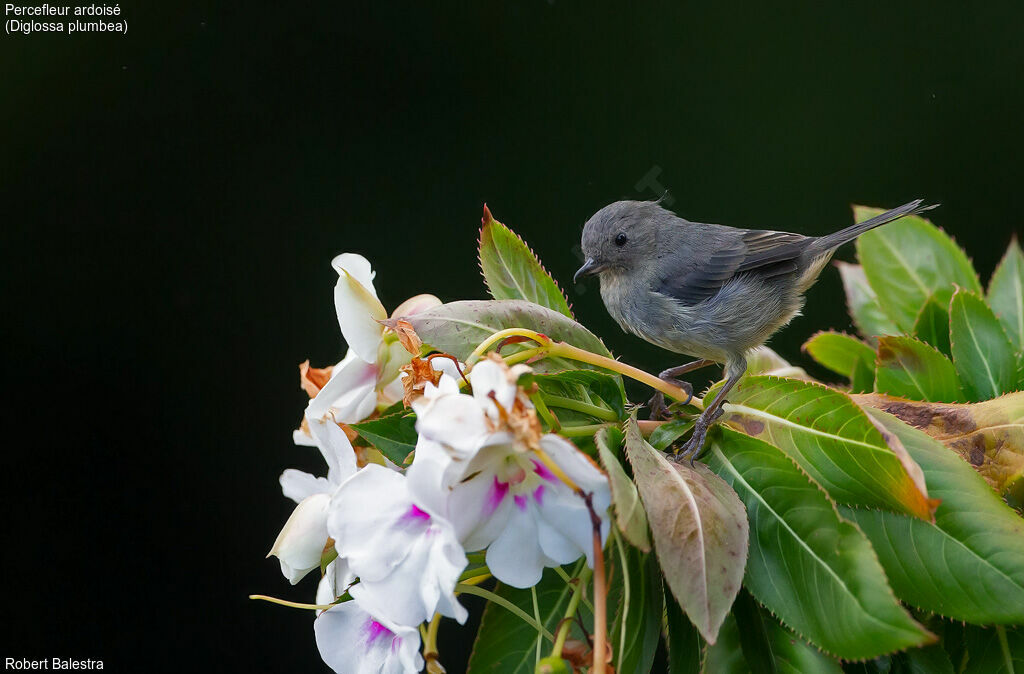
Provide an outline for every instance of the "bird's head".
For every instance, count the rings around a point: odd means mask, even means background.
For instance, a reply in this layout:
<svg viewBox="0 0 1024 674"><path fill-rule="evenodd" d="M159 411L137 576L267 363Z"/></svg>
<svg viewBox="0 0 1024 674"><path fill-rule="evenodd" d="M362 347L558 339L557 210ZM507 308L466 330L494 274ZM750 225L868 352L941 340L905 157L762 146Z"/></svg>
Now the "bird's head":
<svg viewBox="0 0 1024 674"><path fill-rule="evenodd" d="M658 223L672 217L671 213L653 201L618 201L603 208L593 215L584 226L581 244L586 263L575 273L574 283L582 277L609 272L628 272L652 261L656 254Z"/></svg>

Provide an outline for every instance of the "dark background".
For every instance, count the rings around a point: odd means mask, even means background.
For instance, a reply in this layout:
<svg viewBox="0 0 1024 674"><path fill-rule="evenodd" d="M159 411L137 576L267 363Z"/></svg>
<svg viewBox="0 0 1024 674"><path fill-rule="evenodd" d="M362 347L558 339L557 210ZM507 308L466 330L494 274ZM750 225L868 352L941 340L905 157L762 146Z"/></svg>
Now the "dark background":
<svg viewBox="0 0 1024 674"><path fill-rule="evenodd" d="M691 219L820 234L850 223L850 202L891 207L920 196L943 204L933 218L966 246L985 281L1015 229L1019 230L1024 5L1018 2L788 3L772 9L739 3L632 4L533 0L427 9L414 3L311 3L237 8L221 3L122 3L129 35L0 35L0 183L5 395L3 650L0 657L94 657L114 671L321 671L308 613L250 602L254 591L310 602L315 581L288 587L275 560L263 558L293 505L280 495L277 477L286 466L322 471L316 452L289 442L306 400L297 385L296 363L331 364L344 352L332 305L332 255L359 251L375 264L379 295L389 309L416 292L433 292L445 300L485 297L474 256L482 203L527 239L564 286L579 263L572 251L587 216L610 200L659 196L635 186L652 170L674 200L673 209ZM772 342L784 355L805 364L798 347L815 329L849 328L837 273L830 269L810 294L807 312ZM627 361L656 371L678 360L621 333L605 314L594 285L569 291L578 316ZM469 632L446 632L449 672L461 671Z"/></svg>

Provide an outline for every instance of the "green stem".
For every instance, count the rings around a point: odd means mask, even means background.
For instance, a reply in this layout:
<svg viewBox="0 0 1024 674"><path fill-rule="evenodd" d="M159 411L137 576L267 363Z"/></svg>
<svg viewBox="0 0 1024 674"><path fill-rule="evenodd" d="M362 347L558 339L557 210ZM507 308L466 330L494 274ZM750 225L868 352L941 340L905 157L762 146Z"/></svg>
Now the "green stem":
<svg viewBox="0 0 1024 674"><path fill-rule="evenodd" d="M542 398L550 405L580 412L604 421L613 422L618 420L617 415L612 410L596 405L573 399L557 395L543 394Z"/></svg>
<svg viewBox="0 0 1024 674"><path fill-rule="evenodd" d="M573 426L563 426L559 432L559 434L565 437L586 437L592 435L601 429L611 425L604 422L604 424L600 424Z"/></svg>
<svg viewBox="0 0 1024 674"><path fill-rule="evenodd" d="M612 526L612 536L614 539L614 544L618 551L622 571L623 589L622 613L618 654L621 655L625 651L626 631L631 598L630 576L624 546L616 528Z"/></svg>
<svg viewBox="0 0 1024 674"><path fill-rule="evenodd" d="M459 582L465 581L482 576L490 575L490 571L488 567L484 566L468 570L462 573L459 578Z"/></svg>
<svg viewBox="0 0 1024 674"><path fill-rule="evenodd" d="M1006 667L1006 671L1011 673L1014 672L1013 658L1012 657L1004 625L997 625L996 630L1002 652L1004 663Z"/></svg>
<svg viewBox="0 0 1024 674"><path fill-rule="evenodd" d="M547 350L545 347L537 347L535 348L527 349L507 356L505 359L507 365L512 365L529 360L537 356L544 354Z"/></svg>
<svg viewBox="0 0 1024 674"><path fill-rule="evenodd" d="M501 606L515 615L532 627L550 641L554 641L553 635L541 624L520 608L506 599L490 591L476 586L460 583L456 585L455 591L461 593L469 594L481 597L498 605Z"/></svg>
<svg viewBox="0 0 1024 674"><path fill-rule="evenodd" d="M677 401L685 401L690 397L683 389L668 383L649 373L611 358L590 352L571 345L565 342L552 343L548 350L548 355L566 358L583 362L616 372L624 376L637 380ZM690 402L696 406L703 408L703 400L694 396Z"/></svg>
<svg viewBox="0 0 1024 674"><path fill-rule="evenodd" d="M557 417L549 410L542 396L538 392L530 398L534 405L538 413L547 425L552 433L557 433L561 427L561 424Z"/></svg>
<svg viewBox="0 0 1024 674"><path fill-rule="evenodd" d="M557 566L553 568L567 585L573 586L573 578L569 576L569 574L565 572L563 568ZM593 605L587 598L585 593L584 593L581 600L584 606L593 614ZM589 577L590 571L589 567L585 567L585 562L583 565Z"/></svg>
<svg viewBox="0 0 1024 674"><path fill-rule="evenodd" d="M552 652L552 656L557 658L561 656L564 645L571 630L572 624L572 618L575 614L577 610L584 593L584 589L592 574L591 569L585 565L575 580L573 592L563 618L560 624Z"/></svg>

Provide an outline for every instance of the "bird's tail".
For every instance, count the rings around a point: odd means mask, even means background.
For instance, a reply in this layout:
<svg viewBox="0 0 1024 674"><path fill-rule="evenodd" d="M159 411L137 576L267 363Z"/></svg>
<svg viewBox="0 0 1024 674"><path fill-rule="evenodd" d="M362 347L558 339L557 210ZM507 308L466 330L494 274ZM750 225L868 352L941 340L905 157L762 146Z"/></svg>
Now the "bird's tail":
<svg viewBox="0 0 1024 674"><path fill-rule="evenodd" d="M834 233L821 237L813 244L813 248L821 252L829 251L856 238L862 234L872 229L909 215L915 215L936 208L939 204L922 206L923 200L918 199Z"/></svg>

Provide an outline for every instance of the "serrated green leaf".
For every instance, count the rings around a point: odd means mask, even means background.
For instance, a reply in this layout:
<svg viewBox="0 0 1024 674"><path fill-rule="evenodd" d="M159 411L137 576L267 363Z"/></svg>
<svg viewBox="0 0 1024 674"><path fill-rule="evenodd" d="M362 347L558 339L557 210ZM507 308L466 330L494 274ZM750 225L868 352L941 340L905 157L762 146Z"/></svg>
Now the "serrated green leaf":
<svg viewBox="0 0 1024 674"><path fill-rule="evenodd" d="M738 627L734 617L730 614L723 623L718 640L715 644L709 645L705 649L701 671L710 674L749 674L751 670L743 654Z"/></svg>
<svg viewBox="0 0 1024 674"><path fill-rule="evenodd" d="M621 377L617 375L591 370L567 370L562 372L534 373L524 375L519 382L525 386L535 382L543 394L579 401L604 407L615 416L616 421L625 419L625 407L626 399ZM558 408L559 404L549 402L550 407Z"/></svg>
<svg viewBox="0 0 1024 674"><path fill-rule="evenodd" d="M1011 241L1003 257L990 280L987 295L988 303L1002 324L1009 338L1018 352L1024 351L1024 254L1015 236Z"/></svg>
<svg viewBox="0 0 1024 674"><path fill-rule="evenodd" d="M965 631L967 654L967 663L961 674L1021 674L1024 670L1024 627L1012 627L985 629L969 625Z"/></svg>
<svg viewBox="0 0 1024 674"><path fill-rule="evenodd" d="M881 335L898 334L900 331L897 325L882 310L875 292L869 284L862 266L838 261L834 263L839 270L845 293L848 311L854 324L862 336L873 342L874 338Z"/></svg>
<svg viewBox="0 0 1024 674"><path fill-rule="evenodd" d="M479 260L486 284L494 300L517 299L530 301L558 312L573 319L570 306L564 294L526 243L507 226L495 220L485 206L479 245Z"/></svg>
<svg viewBox="0 0 1024 674"><path fill-rule="evenodd" d="M781 451L768 443L725 429L712 440L711 467L732 485L746 505L750 524L750 556L744 583L751 593L789 626L825 651L846 659L863 659L926 643L934 637L912 619L895 598L868 540L856 527L839 516L832 501Z"/></svg>
<svg viewBox="0 0 1024 674"><path fill-rule="evenodd" d="M948 298L944 301L941 295L933 294L920 310L915 320L913 331L914 336L937 349L947 357L951 357L949 337L949 325Z"/></svg>
<svg viewBox="0 0 1024 674"><path fill-rule="evenodd" d="M888 336L879 339L874 391L911 399L935 402L961 402L965 400L961 390L960 382L952 362L931 345L910 337Z"/></svg>
<svg viewBox="0 0 1024 674"><path fill-rule="evenodd" d="M469 661L468 670L469 674L534 674L538 658L538 643L542 657L550 652L552 644L528 624L502 606L489 602L484 612ZM540 622L553 635L568 606L573 589L551 568L545 569L541 581L533 588L517 589L499 583L493 592L517 606L530 616L535 616L533 594L535 589ZM570 576L575 576L583 566L583 561L565 569ZM585 636L575 624L570 634L571 638L583 640ZM581 604L580 611L586 611ZM590 619L588 611L585 616Z"/></svg>
<svg viewBox="0 0 1024 674"><path fill-rule="evenodd" d="M416 416L410 413L400 412L395 414L350 425L358 434L375 447L389 459L397 465L402 466L410 453L414 451L418 436L415 429Z"/></svg>
<svg viewBox="0 0 1024 674"><path fill-rule="evenodd" d="M999 493L1004 493L1024 476L1024 392L1016 392L988 401L969 404L950 404L909 401L876 394L852 396L858 404L880 409L923 431L962 457Z"/></svg>
<svg viewBox="0 0 1024 674"><path fill-rule="evenodd" d="M988 400L1017 389L1019 382L1018 360L1011 344L998 320L985 302L977 295L958 288L950 303L950 337L953 360L968 399L973 401Z"/></svg>
<svg viewBox="0 0 1024 674"><path fill-rule="evenodd" d="M703 655L703 642L697 630L689 620L670 592L666 592L664 596L666 608L666 642L669 664L668 674L700 674ZM724 641L720 634L719 643Z"/></svg>
<svg viewBox="0 0 1024 674"><path fill-rule="evenodd" d="M648 533L648 522L636 486L628 476L618 459L624 438L623 433L616 428L607 427L596 433L595 440L600 460L608 475L617 526L629 543L646 552L650 550L650 541Z"/></svg>
<svg viewBox="0 0 1024 674"><path fill-rule="evenodd" d="M840 674L843 670L837 661L810 645L787 629L752 597L748 591L742 591L734 604L732 614L736 623L744 657L751 672L769 674Z"/></svg>
<svg viewBox="0 0 1024 674"><path fill-rule="evenodd" d="M845 333L827 332L819 332L806 341L802 347L815 361L834 372L843 376L859 385L851 386L855 392L860 392L867 379L874 380L875 356L873 349L862 341Z"/></svg>
<svg viewBox="0 0 1024 674"><path fill-rule="evenodd" d="M900 598L920 608L959 620L980 623L1024 623L1024 523L967 464L937 441L880 410L868 409L869 413L892 433L899 437L906 449L923 470L932 496L941 500L932 523L888 512L841 507L843 515L855 521L871 540L893 588Z"/></svg>
<svg viewBox="0 0 1024 674"><path fill-rule="evenodd" d="M693 419L678 418L666 422L656 427L648 439L649 444L659 451L665 451L684 434L694 427L694 423Z"/></svg>
<svg viewBox="0 0 1024 674"><path fill-rule="evenodd" d="M920 471L907 457L887 445L882 435L862 410L845 393L814 383L767 377L751 377L742 381L729 393L723 420L729 426L779 447L789 456L838 502L888 509L930 519L932 508L924 484L917 477ZM719 385L714 385L708 395L714 394Z"/></svg>
<svg viewBox="0 0 1024 674"><path fill-rule="evenodd" d="M466 300L449 303L406 317L423 342L436 349L453 355L462 360L466 359L479 344L496 332L507 328L520 327L540 332L557 341L562 341L598 354L611 357L610 353L601 341L582 325L551 309L523 300ZM538 371L557 371L586 368L586 364L559 358L545 358L532 366ZM518 343L510 348L524 346Z"/></svg>
<svg viewBox="0 0 1024 674"><path fill-rule="evenodd" d="M965 253L946 233L921 216L909 216L865 233L856 239L858 257L870 285L877 295L881 308L904 333L912 331L919 310L932 294L944 289L951 291L954 284L977 292L981 290L977 275ZM861 222L882 213L882 209L854 206L855 222Z"/></svg>
<svg viewBox="0 0 1024 674"><path fill-rule="evenodd" d="M644 440L636 423L631 421L626 428L626 452L648 517L658 559L670 589L700 633L710 643L714 643L718 630L739 590L747 555L747 520L740 500L724 481L699 463L696 468L668 461Z"/></svg>
<svg viewBox="0 0 1024 674"><path fill-rule="evenodd" d="M612 647L614 671L618 674L649 674L661 634L663 607L663 591L660 570L653 553L645 553L618 540L613 545L617 550L608 550L609 557L615 556L615 567L616 573L610 581L620 587L619 600L607 638Z"/></svg>

